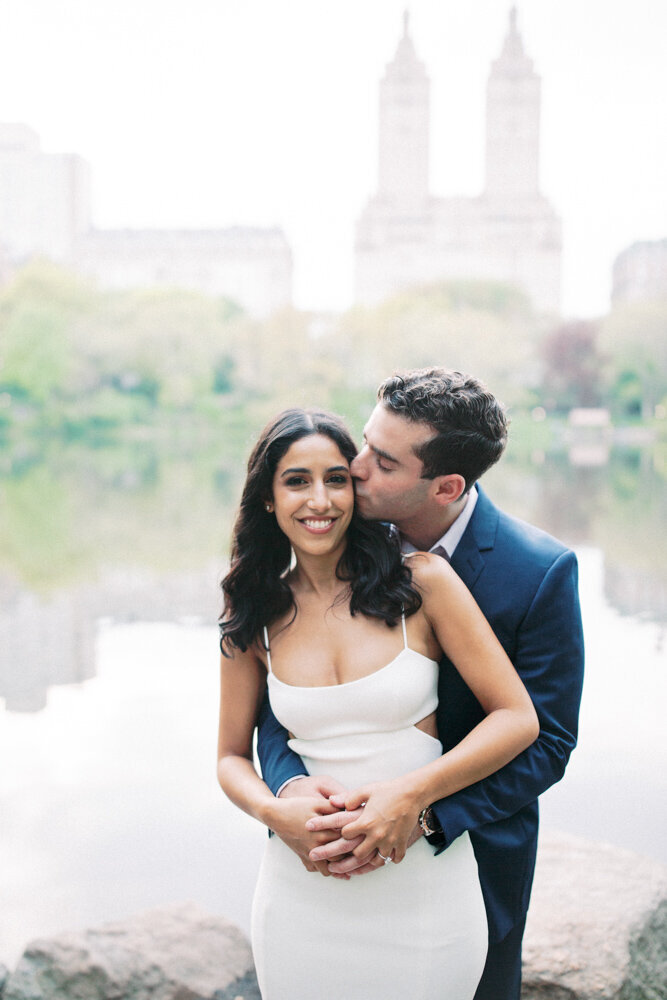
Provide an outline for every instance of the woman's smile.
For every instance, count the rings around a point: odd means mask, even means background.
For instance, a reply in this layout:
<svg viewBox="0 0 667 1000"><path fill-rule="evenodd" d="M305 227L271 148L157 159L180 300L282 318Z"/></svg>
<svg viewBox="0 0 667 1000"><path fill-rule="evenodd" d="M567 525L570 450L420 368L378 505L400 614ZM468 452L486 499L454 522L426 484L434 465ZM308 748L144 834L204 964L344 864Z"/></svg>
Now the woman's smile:
<svg viewBox="0 0 667 1000"><path fill-rule="evenodd" d="M310 518L298 519L309 531L320 534L328 532L338 518L330 517L326 518Z"/></svg>

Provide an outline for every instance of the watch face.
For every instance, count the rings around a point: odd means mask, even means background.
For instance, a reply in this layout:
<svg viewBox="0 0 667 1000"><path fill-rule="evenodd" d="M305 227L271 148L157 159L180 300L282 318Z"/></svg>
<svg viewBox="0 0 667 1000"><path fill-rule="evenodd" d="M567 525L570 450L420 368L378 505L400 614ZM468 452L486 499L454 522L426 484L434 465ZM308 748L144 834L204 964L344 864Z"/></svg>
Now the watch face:
<svg viewBox="0 0 667 1000"><path fill-rule="evenodd" d="M442 828L436 815L431 807L428 807L423 816L422 828L426 836L429 837L441 838L443 834Z"/></svg>
<svg viewBox="0 0 667 1000"><path fill-rule="evenodd" d="M434 831L434 821L432 807L426 807L419 816L419 823L425 835L431 835Z"/></svg>

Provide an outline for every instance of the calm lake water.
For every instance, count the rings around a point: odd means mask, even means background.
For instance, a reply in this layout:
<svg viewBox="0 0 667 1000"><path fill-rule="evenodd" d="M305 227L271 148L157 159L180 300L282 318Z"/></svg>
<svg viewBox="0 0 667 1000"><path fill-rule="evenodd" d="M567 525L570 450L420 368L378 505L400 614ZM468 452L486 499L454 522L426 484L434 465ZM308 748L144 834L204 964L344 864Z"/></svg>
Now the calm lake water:
<svg viewBox="0 0 667 1000"><path fill-rule="evenodd" d="M94 453L70 451L13 465L0 481L0 896L0 961L12 967L29 939L122 917L154 905L190 899L247 927L253 883L265 831L227 803L215 782L218 580L223 566L241 469L240 457L222 465L216 455L160 455L140 447ZM664 451L625 449L606 454L589 450L519 462L510 455L485 479L488 492L507 510L548 529L576 548L580 561L582 602L587 644L587 674L578 747L564 780L542 797L543 825L630 848L667 862L667 742L665 738L667 585L667 470Z"/></svg>

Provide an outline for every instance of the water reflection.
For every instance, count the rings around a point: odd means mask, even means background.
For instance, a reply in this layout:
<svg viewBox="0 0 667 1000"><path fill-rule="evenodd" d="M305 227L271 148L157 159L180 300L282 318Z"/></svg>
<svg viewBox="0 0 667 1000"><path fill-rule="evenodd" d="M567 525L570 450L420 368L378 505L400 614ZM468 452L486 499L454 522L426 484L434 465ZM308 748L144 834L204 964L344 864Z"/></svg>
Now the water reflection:
<svg viewBox="0 0 667 1000"><path fill-rule="evenodd" d="M24 460L2 477L0 499L0 693L8 711L37 711L44 707L49 686L83 682L95 674L94 645L97 623L104 618L120 622L193 620L214 623L218 609L217 583L228 547L230 526L243 472L242 447L223 463L216 443L178 455L161 453L154 445L67 452ZM573 546L592 546L604 551L603 585L606 601L620 613L663 624L667 621L667 564L664 526L667 521L667 480L660 450L615 450L605 465L572 464L567 453L538 456L538 462L520 461L511 454L486 477L486 488L503 508L543 527Z"/></svg>
<svg viewBox="0 0 667 1000"><path fill-rule="evenodd" d="M37 711L44 707L49 686L81 682L95 674L94 643L98 621L109 618L120 622L143 621L215 620L218 610L217 584L226 549L241 460L222 466L217 449L181 455L162 456L153 446L87 451L74 449L41 458L29 454L4 473L0 487L0 693L9 711Z"/></svg>
<svg viewBox="0 0 667 1000"><path fill-rule="evenodd" d="M95 620L87 604L88 596L84 589L60 592L47 602L31 591L6 582L2 589L2 611L0 615L0 697L4 698L7 711L35 712L45 707L48 689L53 685L79 683L95 675L94 645Z"/></svg>
<svg viewBox="0 0 667 1000"><path fill-rule="evenodd" d="M46 707L48 688L58 685L78 683L96 676L95 644L99 623L110 620L116 622L214 622L219 609L217 585L220 573L220 562L216 561L191 572L162 574L143 567L105 568L92 582L63 588L52 594L41 594L15 586L3 601L0 617L0 698L4 698L7 711L34 712Z"/></svg>
<svg viewBox="0 0 667 1000"><path fill-rule="evenodd" d="M580 452L576 456L578 464L573 464L567 452L542 457L538 464L525 465L512 460L512 456L488 474L487 483L495 499L507 510L544 528L574 547L593 546L604 552L603 587L607 601L622 614L636 616L661 624L667 623L667 541L664 527L667 522L667 467L664 449L618 449L610 451L607 464L582 464Z"/></svg>

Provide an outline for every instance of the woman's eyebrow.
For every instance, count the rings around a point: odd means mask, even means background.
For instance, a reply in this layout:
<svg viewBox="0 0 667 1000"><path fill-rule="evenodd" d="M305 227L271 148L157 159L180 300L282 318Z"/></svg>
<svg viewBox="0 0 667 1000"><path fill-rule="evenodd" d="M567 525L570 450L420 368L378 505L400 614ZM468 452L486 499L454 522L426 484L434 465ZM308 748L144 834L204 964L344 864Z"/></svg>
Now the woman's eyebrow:
<svg viewBox="0 0 667 1000"><path fill-rule="evenodd" d="M293 467L285 470L281 473L281 478L287 475L298 473L303 474L312 474L312 470L305 467ZM326 469L327 474L334 471L343 471L348 472L349 470L348 466L344 465L336 465Z"/></svg>

